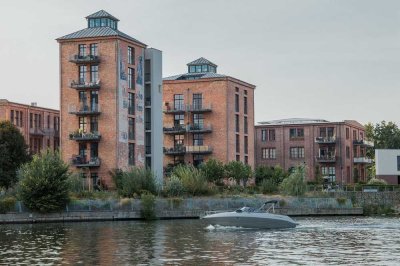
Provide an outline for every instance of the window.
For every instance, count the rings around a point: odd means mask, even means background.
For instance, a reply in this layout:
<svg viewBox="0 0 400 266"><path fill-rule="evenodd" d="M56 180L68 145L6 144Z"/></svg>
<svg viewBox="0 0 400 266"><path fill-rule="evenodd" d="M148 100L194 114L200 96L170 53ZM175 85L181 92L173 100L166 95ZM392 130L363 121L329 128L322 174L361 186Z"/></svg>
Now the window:
<svg viewBox="0 0 400 266"><path fill-rule="evenodd" d="M360 139L363 140L364 140L364 136L363 132L360 132Z"/></svg>
<svg viewBox="0 0 400 266"><path fill-rule="evenodd" d="M130 115L134 115L135 113L135 94L133 93L128 93L128 114Z"/></svg>
<svg viewBox="0 0 400 266"><path fill-rule="evenodd" d="M236 132L239 132L240 130L240 125L239 127L240 122L239 119L239 115L235 115L235 128Z"/></svg>
<svg viewBox="0 0 400 266"><path fill-rule="evenodd" d="M235 112L239 112L239 95L237 94L235 94Z"/></svg>
<svg viewBox="0 0 400 266"><path fill-rule="evenodd" d="M129 88L134 90L135 88L135 79L134 72L135 72L133 68L128 68L128 86Z"/></svg>
<svg viewBox="0 0 400 266"><path fill-rule="evenodd" d="M97 82L99 78L99 73L98 75L99 67L96 65L92 66L91 67L91 82L93 83L97 83Z"/></svg>
<svg viewBox="0 0 400 266"><path fill-rule="evenodd" d="M55 131L59 131L59 123L60 125L59 121L59 117L54 117L54 129Z"/></svg>
<svg viewBox="0 0 400 266"><path fill-rule="evenodd" d="M175 115L174 116L174 127L184 127L184 114L177 114Z"/></svg>
<svg viewBox="0 0 400 266"><path fill-rule="evenodd" d="M302 128L290 128L290 136L291 140L293 138L304 138L304 129Z"/></svg>
<svg viewBox="0 0 400 266"><path fill-rule="evenodd" d="M135 163L135 158L134 154L135 148L135 144L133 143L129 143L128 146L128 164L130 165L134 165Z"/></svg>
<svg viewBox="0 0 400 266"><path fill-rule="evenodd" d="M79 130L83 132L86 132L86 117L79 117Z"/></svg>
<svg viewBox="0 0 400 266"><path fill-rule="evenodd" d="M262 148L262 159L276 159L276 148Z"/></svg>
<svg viewBox="0 0 400 266"><path fill-rule="evenodd" d="M270 129L269 132L269 141L275 141L275 129Z"/></svg>
<svg viewBox="0 0 400 266"><path fill-rule="evenodd" d="M183 94L175 94L174 97L174 109L177 110L184 110L184 99Z"/></svg>
<svg viewBox="0 0 400 266"><path fill-rule="evenodd" d="M85 143L79 143L79 154L86 162L87 150L87 144Z"/></svg>
<svg viewBox="0 0 400 266"><path fill-rule="evenodd" d="M193 119L194 127L197 128L202 129L204 126L204 118L203 114L193 114Z"/></svg>
<svg viewBox="0 0 400 266"><path fill-rule="evenodd" d="M248 132L248 118L246 117L244 117L244 133L247 134Z"/></svg>
<svg viewBox="0 0 400 266"><path fill-rule="evenodd" d="M79 83L81 83L81 84L86 82L86 78L87 66L79 66Z"/></svg>
<svg viewBox="0 0 400 266"><path fill-rule="evenodd" d="M195 66L189 66L189 73L194 73L195 71Z"/></svg>
<svg viewBox="0 0 400 266"><path fill-rule="evenodd" d="M174 147L177 148L183 147L184 143L184 135L175 135L174 138Z"/></svg>
<svg viewBox="0 0 400 266"><path fill-rule="evenodd" d="M358 154L357 150L358 152L357 147L358 146L353 146L353 157L359 157L357 156Z"/></svg>
<svg viewBox="0 0 400 266"><path fill-rule="evenodd" d="M15 124L14 119L14 110L11 110L10 115L10 122L13 124Z"/></svg>
<svg viewBox="0 0 400 266"><path fill-rule="evenodd" d="M244 136L244 153L247 154L248 154L248 136Z"/></svg>
<svg viewBox="0 0 400 266"><path fill-rule="evenodd" d="M135 123L134 118L130 118L129 116L128 121L128 139L130 140L134 140L135 138L135 132L134 127Z"/></svg>
<svg viewBox="0 0 400 266"><path fill-rule="evenodd" d="M98 143L96 142L94 142L90 144L90 152L91 158L98 158Z"/></svg>
<svg viewBox="0 0 400 266"><path fill-rule="evenodd" d="M346 158L350 158L350 147L348 146L346 146Z"/></svg>
<svg viewBox="0 0 400 266"><path fill-rule="evenodd" d="M93 56L97 56L98 54L98 45L97 43L94 43L90 44L90 55Z"/></svg>
<svg viewBox="0 0 400 266"><path fill-rule="evenodd" d="M194 110L198 110L202 108L202 94L193 94L193 108Z"/></svg>
<svg viewBox="0 0 400 266"><path fill-rule="evenodd" d="M247 166L248 164L248 156L245 156L245 162L244 162Z"/></svg>
<svg viewBox="0 0 400 266"><path fill-rule="evenodd" d="M50 115L48 115L47 118L47 128L50 129Z"/></svg>
<svg viewBox="0 0 400 266"><path fill-rule="evenodd" d="M42 119L40 118L42 118L40 113L39 115L38 113L38 128L40 128L41 130L42 126Z"/></svg>
<svg viewBox="0 0 400 266"><path fill-rule="evenodd" d="M350 135L349 131L349 128L346 128L346 139L349 139L349 133Z"/></svg>
<svg viewBox="0 0 400 266"><path fill-rule="evenodd" d="M240 161L240 155L236 155L236 161Z"/></svg>
<svg viewBox="0 0 400 266"><path fill-rule="evenodd" d="M201 73L202 69L201 65L197 65L196 68L196 72Z"/></svg>
<svg viewBox="0 0 400 266"><path fill-rule="evenodd" d="M93 132L98 132L98 117L94 116L90 118L90 131Z"/></svg>
<svg viewBox="0 0 400 266"><path fill-rule="evenodd" d="M240 136L238 135L236 135L236 152L239 153L240 151Z"/></svg>
<svg viewBox="0 0 400 266"><path fill-rule="evenodd" d="M237 87L235 87L235 92L238 93L239 92L239 88Z"/></svg>
<svg viewBox="0 0 400 266"><path fill-rule="evenodd" d="M204 156L200 154L194 154L193 157L193 165L196 167L200 166L203 162L204 160Z"/></svg>
<svg viewBox="0 0 400 266"><path fill-rule="evenodd" d="M356 130L353 130L353 140L356 140L357 138L357 134Z"/></svg>
<svg viewBox="0 0 400 266"><path fill-rule="evenodd" d="M247 97L244 97L244 114L248 114L248 104Z"/></svg>
<svg viewBox="0 0 400 266"><path fill-rule="evenodd" d="M24 112L20 111L20 125L19 123L20 127L23 127L23 113Z"/></svg>
<svg viewBox="0 0 400 266"><path fill-rule="evenodd" d="M397 170L400 171L400 156L397 156Z"/></svg>
<svg viewBox="0 0 400 266"><path fill-rule="evenodd" d="M193 134L193 145L196 146L202 146L203 144L203 134Z"/></svg>
<svg viewBox="0 0 400 266"><path fill-rule="evenodd" d="M295 159L300 158L304 158L304 147L291 147L290 150L290 158Z"/></svg>
<svg viewBox="0 0 400 266"><path fill-rule="evenodd" d="M267 141L267 133L266 135L267 131L268 130L262 129L261 132L261 141L263 142Z"/></svg>
<svg viewBox="0 0 400 266"><path fill-rule="evenodd" d="M128 47L128 64L130 64L134 65L135 63L135 48L133 47Z"/></svg>
<svg viewBox="0 0 400 266"><path fill-rule="evenodd" d="M327 130L327 136L329 137L333 137L334 135L334 128L332 127L328 127Z"/></svg>
<svg viewBox="0 0 400 266"><path fill-rule="evenodd" d="M86 46L85 44L81 44L77 47L79 47L79 56L82 57L86 56Z"/></svg>
<svg viewBox="0 0 400 266"><path fill-rule="evenodd" d="M208 70L208 66L206 65L202 65L202 72L207 72Z"/></svg>
<svg viewBox="0 0 400 266"><path fill-rule="evenodd" d="M216 68L213 66L209 66L210 72L216 73Z"/></svg>
<svg viewBox="0 0 400 266"><path fill-rule="evenodd" d="M29 121L30 125L30 128L33 128L33 115L34 114L30 113L30 123Z"/></svg>

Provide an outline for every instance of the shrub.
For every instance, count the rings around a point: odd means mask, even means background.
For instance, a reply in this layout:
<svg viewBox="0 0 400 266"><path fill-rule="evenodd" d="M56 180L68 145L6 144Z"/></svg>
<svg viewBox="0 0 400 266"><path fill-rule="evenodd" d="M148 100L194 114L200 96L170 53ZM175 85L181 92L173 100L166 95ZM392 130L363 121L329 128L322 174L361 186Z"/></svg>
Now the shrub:
<svg viewBox="0 0 400 266"><path fill-rule="evenodd" d="M166 183L165 188L164 187L166 194L170 197L178 197L183 195L185 191L184 187L181 180L176 176L172 175Z"/></svg>
<svg viewBox="0 0 400 266"><path fill-rule="evenodd" d="M0 198L0 213L6 213L13 210L15 206L16 202L16 199L13 197L8 197L10 196L4 198Z"/></svg>
<svg viewBox="0 0 400 266"><path fill-rule="evenodd" d="M201 195L208 194L208 186L206 178L203 175L201 171L196 168L192 166L182 165L178 165L178 166L174 168L172 175L173 176L175 176L180 179L186 192L193 196L197 195Z"/></svg>
<svg viewBox="0 0 400 266"><path fill-rule="evenodd" d="M116 168L109 171L109 172L115 185L116 189L120 195L121 193L122 195L122 190L123 186L122 182L123 178L123 171L120 169Z"/></svg>
<svg viewBox="0 0 400 266"><path fill-rule="evenodd" d="M305 179L305 167L303 166L297 166L292 172L289 176L289 177L284 180L281 185L281 189L284 194L295 196L300 196L305 194L307 187Z"/></svg>
<svg viewBox="0 0 400 266"><path fill-rule="evenodd" d="M84 189L84 181L82 177L78 174L75 173L75 174L70 175L67 181L68 182L69 190L70 192L79 193L83 191Z"/></svg>
<svg viewBox="0 0 400 266"><path fill-rule="evenodd" d="M255 180L257 185L260 185L263 180L265 179L269 179L273 180L278 186L288 175L288 173L283 170L284 169L279 166L272 167L266 166L258 166L255 170Z"/></svg>
<svg viewBox="0 0 400 266"><path fill-rule="evenodd" d="M225 171L223 163L213 158L208 160L200 165L200 169L207 180L207 181L212 182L219 184L221 183L221 181L224 177Z"/></svg>
<svg viewBox="0 0 400 266"><path fill-rule="evenodd" d="M148 192L154 194L157 192L155 180L153 173L149 168L134 167L129 170L125 172L118 170L113 178L118 192L120 196L127 197L134 197L140 195L144 192Z"/></svg>
<svg viewBox="0 0 400 266"><path fill-rule="evenodd" d="M367 184L369 185L373 185L382 186L387 185L387 182L385 180L376 178L371 178L368 182Z"/></svg>
<svg viewBox="0 0 400 266"><path fill-rule="evenodd" d="M271 193L274 192L278 191L278 186L275 182L274 180L270 179L263 179L260 185L260 189L263 194Z"/></svg>
<svg viewBox="0 0 400 266"><path fill-rule="evenodd" d="M344 205L346 203L347 199L348 198L343 197L340 197L336 198L336 199L339 205Z"/></svg>
<svg viewBox="0 0 400 266"><path fill-rule="evenodd" d="M141 215L144 219L148 220L152 220L155 219L155 196L149 193L145 193L141 195L141 202L142 206L141 211Z"/></svg>
<svg viewBox="0 0 400 266"><path fill-rule="evenodd" d="M247 181L252 175L252 171L250 166L243 163L244 162L236 161L232 161L225 165L226 177L231 177L237 181L238 185L242 179L245 185Z"/></svg>
<svg viewBox="0 0 400 266"><path fill-rule="evenodd" d="M19 172L19 195L25 206L31 210L44 213L57 211L63 209L69 201L69 188L68 179L70 175L68 171L68 165L63 162L58 152L53 152L48 150L39 155L35 155L32 161L22 166Z"/></svg>

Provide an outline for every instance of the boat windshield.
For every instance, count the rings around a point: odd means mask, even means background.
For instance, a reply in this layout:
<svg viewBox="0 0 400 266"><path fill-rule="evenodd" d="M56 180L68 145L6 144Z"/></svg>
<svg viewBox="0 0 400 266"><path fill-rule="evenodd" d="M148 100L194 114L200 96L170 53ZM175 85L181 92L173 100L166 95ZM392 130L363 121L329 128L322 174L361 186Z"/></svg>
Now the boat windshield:
<svg viewBox="0 0 400 266"><path fill-rule="evenodd" d="M257 209L249 207L243 207L241 208L236 210L236 212L240 213L245 212L253 212Z"/></svg>

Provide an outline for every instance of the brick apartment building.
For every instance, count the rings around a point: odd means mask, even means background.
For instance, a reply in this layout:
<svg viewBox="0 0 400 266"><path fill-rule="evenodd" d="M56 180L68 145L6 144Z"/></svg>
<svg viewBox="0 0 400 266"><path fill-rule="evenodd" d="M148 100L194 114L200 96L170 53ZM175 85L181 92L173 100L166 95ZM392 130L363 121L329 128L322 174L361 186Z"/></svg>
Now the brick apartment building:
<svg viewBox="0 0 400 266"><path fill-rule="evenodd" d="M192 164L196 166L211 157L215 158L225 163L234 160L241 161L254 167L254 94L255 86L235 78L217 73L217 65L204 58L200 58L188 64L188 73L168 77L163 79L163 102L164 116L163 120L164 140L164 166L171 164L185 163Z"/></svg>
<svg viewBox="0 0 400 266"><path fill-rule="evenodd" d="M73 169L87 178L89 185L101 182L109 187L113 186L109 171L116 168L126 169L132 166L143 166L150 167L158 177L162 178L162 61L161 51L151 48L147 48L145 44L118 30L119 20L105 11L101 10L87 17L87 28L58 38L60 55L61 147L63 159L71 163Z"/></svg>
<svg viewBox="0 0 400 266"><path fill-rule="evenodd" d="M347 120L340 122L329 122L325 120L301 119L284 119L266 122L261 122L256 127L256 165L280 166L287 170L304 163L307 167L307 173L310 180L314 180L318 172L322 174L326 181L335 182L339 184L347 184L359 181L366 181L366 166L373 162L366 155L366 148L374 145L365 139L365 131L363 125L355 121Z"/></svg>
<svg viewBox="0 0 400 266"><path fill-rule="evenodd" d="M50 149L55 150L59 148L60 144L60 111L43 107L39 107L34 103L28 105L11 102L5 99L0 99L0 121L7 120L14 124L20 131L24 137L25 141L28 146L31 153L35 154L45 149Z"/></svg>

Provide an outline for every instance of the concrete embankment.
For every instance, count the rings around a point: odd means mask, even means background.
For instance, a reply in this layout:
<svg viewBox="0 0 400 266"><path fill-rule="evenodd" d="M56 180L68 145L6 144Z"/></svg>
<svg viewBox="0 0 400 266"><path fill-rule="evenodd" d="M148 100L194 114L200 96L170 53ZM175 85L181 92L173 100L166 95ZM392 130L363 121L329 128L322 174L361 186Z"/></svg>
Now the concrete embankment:
<svg viewBox="0 0 400 266"><path fill-rule="evenodd" d="M69 203L64 211L59 213L44 214L29 212L19 201L16 205L14 211L4 214L0 214L0 223L26 223L49 222L90 221L119 220L128 220L141 219L141 201L137 199L123 199L121 200L79 200ZM196 198L174 199L157 199L155 206L155 216L159 219L199 218L203 216L208 212L215 212L233 210L244 206L255 207L259 207L267 200L275 199L277 198L257 197L233 197L231 198ZM324 198L301 198L291 197L278 199L279 204L275 211L276 213L285 214L291 216L313 216L336 215L363 215L363 209L358 207L354 207L350 199Z"/></svg>

